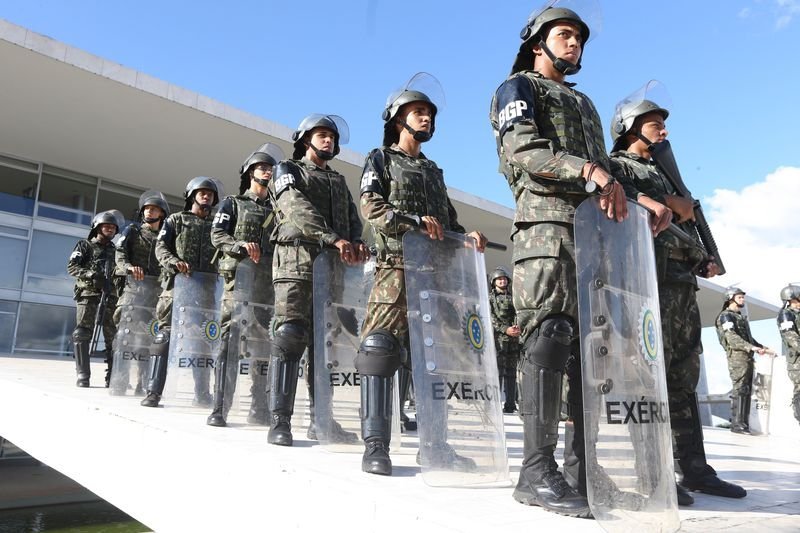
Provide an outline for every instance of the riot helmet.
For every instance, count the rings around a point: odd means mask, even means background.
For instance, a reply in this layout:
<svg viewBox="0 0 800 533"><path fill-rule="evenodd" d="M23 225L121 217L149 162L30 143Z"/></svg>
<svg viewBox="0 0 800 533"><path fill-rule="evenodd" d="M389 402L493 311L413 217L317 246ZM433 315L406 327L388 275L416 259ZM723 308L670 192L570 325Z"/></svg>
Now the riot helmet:
<svg viewBox="0 0 800 533"><path fill-rule="evenodd" d="M743 290L735 286L731 286L726 288L724 295L726 304L733 300L734 297L739 294L743 295L747 294Z"/></svg>
<svg viewBox="0 0 800 533"><path fill-rule="evenodd" d="M435 130L435 122L437 114L442 108L445 102L443 90L438 80L431 74L424 72L420 72L412 76L406 84L401 88L392 92L387 99L382 115L385 124L383 146L390 146L400 140L395 124L399 123L419 142L426 142L430 140ZM423 102L431 106L431 122L430 131L419 131L412 128L403 120L397 116L399 111L403 106L413 102Z"/></svg>
<svg viewBox="0 0 800 533"><path fill-rule="evenodd" d="M292 135L292 141L294 141L294 146L293 159L301 159L306 152L308 146L310 145L319 158L325 161L333 159L340 151L340 146L349 142L349 129L345 120L341 117L337 115L311 114L304 118ZM334 148L333 152L319 150L311 144L308 136L314 128L324 128L333 131L334 135Z"/></svg>
<svg viewBox="0 0 800 533"><path fill-rule="evenodd" d="M505 268L501 266L499 266L492 272L490 280L490 285L493 287L496 280L502 277L507 278L510 283L511 278L509 274Z"/></svg>
<svg viewBox="0 0 800 533"><path fill-rule="evenodd" d="M118 233L123 224L125 219L121 212L117 210L109 210L98 213L93 217L88 238L90 240L98 234L100 226L103 224L111 224L115 226L116 230L115 234Z"/></svg>
<svg viewBox="0 0 800 533"><path fill-rule="evenodd" d="M567 0L551 0L544 6L533 11L520 33L522 42L511 71L512 74L525 70L532 69L534 60L533 47L539 45L553 62L555 68L565 75L571 75L576 73L580 70L585 44L589 41L591 34L589 26L585 20L578 14L578 10L586 15L586 20L597 18L592 24L596 31L600 26L599 17L599 6L587 4L595 2L571 2ZM570 22L578 27L582 38L581 55L575 63L556 57L545 43L550 25L559 21ZM579 8L574 4L583 3ZM577 8L573 9L564 6L566 5Z"/></svg>
<svg viewBox="0 0 800 533"><path fill-rule="evenodd" d="M630 133L635 135L649 146L653 141L642 136L641 131L633 131L634 124L639 117L649 113L659 113L665 121L669 115L669 111L664 106L670 101L668 93L662 84L656 80L651 80L642 87L624 99L617 103L611 122L610 131L613 144L612 151L624 149L625 136ZM662 105L655 103L660 101Z"/></svg>
<svg viewBox="0 0 800 533"><path fill-rule="evenodd" d="M149 224L165 219L170 213L169 205L165 197L160 191L152 190L148 190L141 194L138 203L138 218L142 221ZM144 218L144 210L147 205L159 207L163 212L163 217L154 219L148 219Z"/></svg>
<svg viewBox="0 0 800 533"><path fill-rule="evenodd" d="M800 300L800 286L791 284L790 284L780 290L780 297L782 301L787 305L792 299L796 299Z"/></svg>
<svg viewBox="0 0 800 533"><path fill-rule="evenodd" d="M214 192L214 197L211 206L205 206L209 212L211 208L217 205L222 194L222 185L220 181L214 178L206 177L195 177L187 183L185 190L184 197L185 199L184 210L189 211L192 205L195 201L196 192L200 189L207 189Z"/></svg>
<svg viewBox="0 0 800 533"><path fill-rule="evenodd" d="M285 158L283 150L278 146L272 143L265 143L249 155L240 168L239 172L240 178L239 195L243 194L249 187L251 178L264 187L268 186L270 180L252 177L250 172L251 167L259 163L265 163L273 166Z"/></svg>

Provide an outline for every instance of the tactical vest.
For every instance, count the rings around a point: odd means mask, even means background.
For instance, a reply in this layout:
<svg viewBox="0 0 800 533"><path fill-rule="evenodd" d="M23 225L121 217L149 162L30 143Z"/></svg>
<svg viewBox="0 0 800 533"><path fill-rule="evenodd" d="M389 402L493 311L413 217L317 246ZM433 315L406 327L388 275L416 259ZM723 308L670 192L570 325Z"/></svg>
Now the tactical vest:
<svg viewBox="0 0 800 533"><path fill-rule="evenodd" d="M238 241L259 243L262 253L266 256L272 256L273 248L269 241L274 219L272 215L272 204L261 205L248 196L244 195L233 196L236 215L236 223L232 237ZM222 254L218 264L219 272L230 272L235 271L238 264L241 259L227 254ZM265 222L270 222L266 227Z"/></svg>
<svg viewBox="0 0 800 533"><path fill-rule="evenodd" d="M755 345L755 341L752 336L749 326L749 322L742 314L728 310L724 310L718 317L715 324L719 340L725 350L731 350L725 337L725 331L722 326L724 318L734 323L733 329L736 334L748 343Z"/></svg>
<svg viewBox="0 0 800 533"><path fill-rule="evenodd" d="M160 266L155 254L155 246L157 239L158 232L151 229L146 225L141 226L137 225L129 232L124 245L128 253L128 260L132 265L140 267L144 269L146 275L158 275L160 272Z"/></svg>
<svg viewBox="0 0 800 533"><path fill-rule="evenodd" d="M384 149L384 178L389 184L388 201L399 211L411 215L435 217L445 230L452 230L448 207L448 198L442 170L432 161L424 158L414 158L394 150ZM376 237L376 245L379 251L402 255L402 236L382 235Z"/></svg>
<svg viewBox="0 0 800 533"><path fill-rule="evenodd" d="M185 211L171 215L176 234L175 247L175 255L189 264L192 271L197 272L216 272L216 267L211 263L215 250L211 243L210 234L213 218L210 214L203 219L189 212Z"/></svg>
<svg viewBox="0 0 800 533"><path fill-rule="evenodd" d="M113 275L114 265L115 247L113 243L104 246L94 239L83 241L88 243L88 247L91 252L91 256L85 264L99 279L105 279L107 274ZM102 294L102 290L97 289L92 281L80 278L76 280L74 291L76 296L97 296Z"/></svg>
<svg viewBox="0 0 800 533"><path fill-rule="evenodd" d="M513 302L513 297L510 292L504 293L500 293L492 290L490 294L490 305L492 314L499 322L507 327L514 324L516 314ZM507 341L513 338L504 333L505 327L500 331L495 331L500 341Z"/></svg>

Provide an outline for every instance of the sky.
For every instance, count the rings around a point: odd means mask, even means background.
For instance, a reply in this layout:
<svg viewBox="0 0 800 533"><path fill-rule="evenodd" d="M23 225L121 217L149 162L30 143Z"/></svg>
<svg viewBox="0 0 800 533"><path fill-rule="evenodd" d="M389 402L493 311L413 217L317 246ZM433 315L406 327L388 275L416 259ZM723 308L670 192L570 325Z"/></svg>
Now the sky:
<svg viewBox="0 0 800 533"><path fill-rule="evenodd" d="M381 143L381 114L387 96L417 72L426 71L439 78L447 99L437 118L436 134L423 150L443 168L448 185L512 208L514 202L503 177L498 174L494 139L487 117L492 94L509 72L519 45L519 32L530 13L544 2L462 0L458 2L355 0L343 2L204 1L1 0L0 18L294 129L307 113L335 113L347 119L352 137L348 147L364 154ZM582 71L569 79L592 98L606 126L617 102L652 79L660 80L670 94L669 136L687 188L702 202L729 274L713 281L723 285L738 283L752 295L776 304L780 288L790 281L800 281L794 266L800 258L800 233L793 231L793 202L800 192L800 155L794 126L800 123L797 33L800 29L800 0L721 0L650 2L631 0L598 0L600 17L585 48ZM780 343L773 321L755 327L757 338L776 347ZM720 348L712 338L705 342L707 354L720 357ZM712 388L725 386L725 375Z"/></svg>

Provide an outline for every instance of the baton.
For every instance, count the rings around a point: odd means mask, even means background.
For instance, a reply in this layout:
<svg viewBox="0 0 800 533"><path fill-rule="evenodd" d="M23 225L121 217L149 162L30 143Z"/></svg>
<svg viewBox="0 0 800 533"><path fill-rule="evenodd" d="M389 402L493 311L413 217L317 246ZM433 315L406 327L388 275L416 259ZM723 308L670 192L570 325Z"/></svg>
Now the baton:
<svg viewBox="0 0 800 533"><path fill-rule="evenodd" d="M385 215L387 223L392 223L392 222L410 225L416 229L420 229L422 226L422 221L420 217L415 215L407 215L399 213L396 211L390 211ZM503 251L507 251L507 246L502 244L490 241L487 241L485 248Z"/></svg>

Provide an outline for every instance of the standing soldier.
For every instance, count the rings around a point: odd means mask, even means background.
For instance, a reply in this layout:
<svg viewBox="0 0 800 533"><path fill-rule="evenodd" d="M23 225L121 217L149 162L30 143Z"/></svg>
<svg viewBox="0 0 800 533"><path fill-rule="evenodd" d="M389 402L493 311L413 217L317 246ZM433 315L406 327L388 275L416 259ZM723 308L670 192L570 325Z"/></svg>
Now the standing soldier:
<svg viewBox="0 0 800 533"><path fill-rule="evenodd" d="M158 234L165 219L169 214L169 205L161 192L152 190L144 192L139 200L138 221L127 226L121 233L116 250L115 259L117 276L123 279L128 275L132 276L134 280L141 281L147 276L158 276L161 269L155 254L155 247ZM143 392L143 382L146 378L146 362L141 362L144 366L139 373L135 394L140 396ZM122 312L121 305L114 313L114 323L118 327ZM126 299L126 293L129 288L125 286L121 299ZM123 390L115 393L124 394Z"/></svg>
<svg viewBox="0 0 800 533"><path fill-rule="evenodd" d="M786 357L788 375L793 384L793 390L792 405L795 418L800 422L800 287L791 284L781 290L780 296L785 305L778 315L778 325L782 339L789 350Z"/></svg>
<svg viewBox="0 0 800 533"><path fill-rule="evenodd" d="M76 302L76 327L72 335L76 365L78 387L90 387L90 343L95 335L99 336L97 325L101 326L105 342L105 351L107 367L104 386L109 387L112 359L112 342L117 330L113 318L117 297L113 284L113 270L115 247L112 240L118 231L123 217L116 211L106 211L97 214L93 219L88 238L78 241L68 261L67 270L70 275L76 278L74 289L74 298Z"/></svg>
<svg viewBox="0 0 800 533"><path fill-rule="evenodd" d="M275 297L275 327L272 353L269 365L269 405L271 416L268 443L290 447L293 443L291 424L297 386L299 363L304 351L308 347L308 370L306 374L310 402L313 402L313 290L313 263L323 247L336 247L342 261L350 265L365 262L370 254L361 239L362 225L344 177L329 166L328 162L339 153L341 145L350 140L346 122L336 115L312 114L303 119L293 135L294 151L291 160L283 161L276 166L272 189L277 219L271 240L275 243L273 263L273 282ZM315 438L313 403L309 438Z"/></svg>
<svg viewBox="0 0 800 533"><path fill-rule="evenodd" d="M402 237L412 227L387 220L387 213L420 216L423 229L433 239L444 240L443 231L467 232L458 222L456 212L448 196L441 169L421 152L421 144L430 139L434 132L437 107L427 94L410 88L414 78L403 90L390 95L383 113L384 133L382 148L374 149L367 157L362 175L360 204L362 214L371 224L376 241L377 257L374 286L369 297L361 344L355 363L361 377L362 438L366 444L361 466L364 472L391 476L392 466L388 451L391 434L392 377L405 361L409 349L407 307L404 273ZM472 460L458 455L444 443L439 443L441 459L463 463L466 468L475 468ZM479 250L483 251L487 239L478 232L471 232L471 236L477 241Z"/></svg>
<svg viewBox="0 0 800 533"><path fill-rule="evenodd" d="M274 165L284 157L282 150L274 144L266 143L250 154L240 169L239 195L223 198L214 220L211 232L211 243L222 256L218 263L218 269L224 280L224 289L221 308L221 337L220 350L215 371L215 390L213 410L206 421L208 425L220 427L226 426L224 405L234 393L233 386L226 390L226 371L228 353L236 269L240 262L248 258L255 263L267 262L271 265L273 248L268 240L273 227L273 208L268 196ZM251 407L248 421L263 424L267 423L266 383L262 383L254 376ZM230 383L235 386L235 378Z"/></svg>
<svg viewBox="0 0 800 533"><path fill-rule="evenodd" d="M503 411L508 414L516 411L516 379L517 365L519 358L519 343L520 329L516 322L516 313L514 307L509 274L503 267L497 267L491 275L491 288L489 297L491 318L494 332L497 355L498 372L501 380L501 386L505 399Z"/></svg>
<svg viewBox="0 0 800 533"><path fill-rule="evenodd" d="M728 287L725 292L725 301L721 312L717 318L715 324L720 343L727 353L729 373L732 381L731 414L731 432L740 434L751 435L749 427L749 419L754 368L754 360L753 351L760 355L771 352L754 339L751 333L748 320L742 313L745 303L745 292L737 287Z"/></svg>
<svg viewBox="0 0 800 533"><path fill-rule="evenodd" d="M177 273L189 275L193 272L216 272L212 260L214 252L210 235L212 219L210 215L212 208L219 202L219 187L216 180L206 177L196 177L189 181L185 189L185 200L184 211L170 215L164 223L157 239L156 248L156 255L161 266L161 279L162 291L157 306L158 331L153 342L150 361L150 377L148 385L147 395L140 404L146 407L158 407L166 380L172 313L172 291ZM208 391L208 383L195 382L195 397L192 405L201 406L211 406L211 396Z"/></svg>
<svg viewBox="0 0 800 533"><path fill-rule="evenodd" d="M513 295L522 346L521 414L523 419L524 442L523 463L513 497L521 503L540 506L549 511L570 516L587 517L591 514L586 496L584 438L574 239L574 215L576 207L594 191L600 194L600 207L609 219L620 221L628 216L624 190L608 172L609 167L600 119L591 100L564 79L580 70L583 47L590 35L589 27L574 10L549 5L531 16L521 33L522 42L509 78L496 90L490 110L490 120L495 133L501 172L505 175L517 205L511 237L514 244ZM568 408L575 425L571 445L576 456L581 479L578 490L567 484L554 459L560 421L562 378L565 372L568 379Z"/></svg>
<svg viewBox="0 0 800 533"><path fill-rule="evenodd" d="M696 296L697 286L696 271L709 278L719 273L717 265L707 260L699 241L693 246L681 241L671 233L660 231L670 224L674 212L682 230L689 235L697 235L696 229L686 221L694 219L692 199L680 197L656 165L649 150L653 144L666 142L667 132L665 121L669 114L668 110L647 99L625 99L617 105L610 129L614 143L611 159L612 173L620 178L629 196L653 212L652 226L656 235L655 248L663 346L670 411L670 419L674 442L674 456L683 474L682 484L687 488L721 496L739 498L746 495L746 491L738 486L719 479L715 471L706 461L701 423L697 403L696 387L700 376L702 346L701 339L701 320ZM676 485L678 505L691 505L694 500L682 487Z"/></svg>

